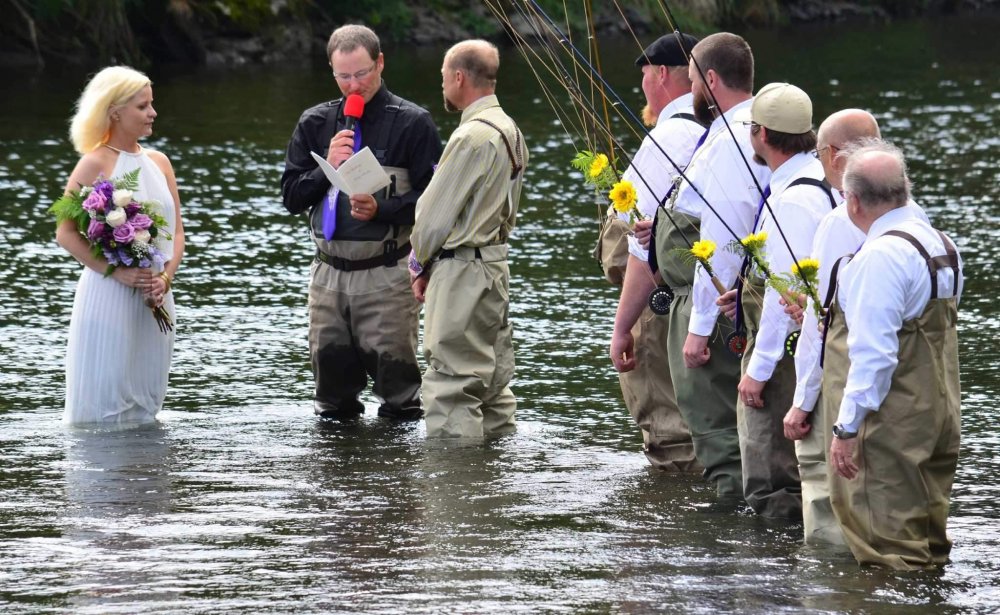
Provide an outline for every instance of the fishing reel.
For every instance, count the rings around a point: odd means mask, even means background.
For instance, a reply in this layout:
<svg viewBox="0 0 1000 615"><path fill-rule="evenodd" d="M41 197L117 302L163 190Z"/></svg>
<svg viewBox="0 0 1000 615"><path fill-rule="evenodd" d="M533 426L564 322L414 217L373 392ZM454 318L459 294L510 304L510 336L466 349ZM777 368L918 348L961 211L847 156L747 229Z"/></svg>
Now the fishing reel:
<svg viewBox="0 0 1000 615"><path fill-rule="evenodd" d="M661 316L669 314L671 304L674 298L674 291L668 286L657 286L650 294L648 300L648 305L653 313Z"/></svg>
<svg viewBox="0 0 1000 615"><path fill-rule="evenodd" d="M794 358L796 351L801 332L799 329L790 333L786 338L784 345L786 355Z"/></svg>
<svg viewBox="0 0 1000 615"><path fill-rule="evenodd" d="M748 344L748 339L745 331L741 330L737 330L727 336L726 341L726 346L730 353L734 355L737 359L742 357Z"/></svg>

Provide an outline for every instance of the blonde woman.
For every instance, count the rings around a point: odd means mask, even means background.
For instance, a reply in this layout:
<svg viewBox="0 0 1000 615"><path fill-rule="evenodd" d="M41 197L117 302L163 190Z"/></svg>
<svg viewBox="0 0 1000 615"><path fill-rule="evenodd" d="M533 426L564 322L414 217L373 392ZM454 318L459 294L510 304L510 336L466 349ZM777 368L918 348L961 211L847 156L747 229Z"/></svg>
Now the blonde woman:
<svg viewBox="0 0 1000 615"><path fill-rule="evenodd" d="M118 266L110 277L104 275L109 263L102 257L95 257L71 221L62 222L55 233L58 243L84 266L76 291L70 327L66 361L66 398L63 422L71 424L106 423L145 423L154 421L165 397L175 332L161 333L146 302L161 303L176 323L170 285L184 252L184 234L179 211L180 202L174 172L166 155L142 147L138 141L151 135L156 115L150 78L128 67L108 67L97 73L84 89L71 124L70 137L80 157L65 187L66 192L94 184L98 177L113 179L140 168L135 199L139 201L155 200L161 203L171 239L161 241L165 263L148 268Z"/></svg>

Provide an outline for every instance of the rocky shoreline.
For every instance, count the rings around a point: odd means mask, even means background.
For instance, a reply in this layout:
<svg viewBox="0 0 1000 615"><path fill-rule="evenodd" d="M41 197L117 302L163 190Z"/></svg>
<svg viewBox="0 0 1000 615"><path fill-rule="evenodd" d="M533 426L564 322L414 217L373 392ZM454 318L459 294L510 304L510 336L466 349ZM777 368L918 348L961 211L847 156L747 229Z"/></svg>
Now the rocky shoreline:
<svg viewBox="0 0 1000 615"><path fill-rule="evenodd" d="M165 10L137 15L121 7L116 14L105 10L107 19L116 18L124 30L123 43L105 53L80 53L70 45L65 48L42 47L38 40L51 41L51 36L23 8L18 15L10 17L0 31L16 29L16 35L0 37L0 66L43 68L51 63L96 64L118 61L143 67L163 65L214 66L218 67L299 62L304 58L321 58L328 34L339 23L323 11L311 15L295 14L287 9L286 2L271 2L272 18L250 27L227 17L209 19L194 11ZM1000 0L930 0L921 7L914 3L899 3L893 12L872 2L804 0L781 4L764 2L747 4L761 8L736 14L723 10L728 4L714 0L677 0L676 8L689 20L702 25L704 29L860 19L886 21L899 17L990 12L1000 10ZM402 21L377 28L387 41L414 46L442 45L473 36L503 41L509 36L483 4L469 0L439 11L424 1L410 2L394 13ZM631 7L626 9L629 28L639 35L662 30L662 24L650 12ZM606 9L595 14L594 23L597 35L627 34L628 30L619 14ZM526 39L533 37L531 24L519 15L513 15L510 27ZM75 40L77 48L87 48L87 40ZM6 0L18 8L19 0Z"/></svg>

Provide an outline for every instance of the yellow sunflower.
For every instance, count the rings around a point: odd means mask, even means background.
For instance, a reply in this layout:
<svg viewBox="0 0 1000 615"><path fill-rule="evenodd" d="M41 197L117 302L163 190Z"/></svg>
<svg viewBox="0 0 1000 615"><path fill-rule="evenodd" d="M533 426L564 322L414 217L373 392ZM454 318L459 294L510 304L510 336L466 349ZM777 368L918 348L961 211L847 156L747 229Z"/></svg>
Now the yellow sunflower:
<svg viewBox="0 0 1000 615"><path fill-rule="evenodd" d="M589 168L588 175L590 179L596 179L609 167L609 158L604 154L597 154L593 159Z"/></svg>
<svg viewBox="0 0 1000 615"><path fill-rule="evenodd" d="M621 180L614 185L608 195L614 206L615 210L621 213L628 213L634 209L637 198L636 190L631 182L627 180Z"/></svg>

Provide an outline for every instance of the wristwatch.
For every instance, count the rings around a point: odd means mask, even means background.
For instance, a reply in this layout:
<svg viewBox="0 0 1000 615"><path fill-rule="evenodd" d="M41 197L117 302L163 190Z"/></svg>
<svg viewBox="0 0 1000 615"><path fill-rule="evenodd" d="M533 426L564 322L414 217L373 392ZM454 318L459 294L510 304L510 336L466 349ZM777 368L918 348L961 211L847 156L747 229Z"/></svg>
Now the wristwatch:
<svg viewBox="0 0 1000 615"><path fill-rule="evenodd" d="M847 431L842 425L838 423L833 426L833 435L837 438L843 440L852 439L858 436L858 432Z"/></svg>

